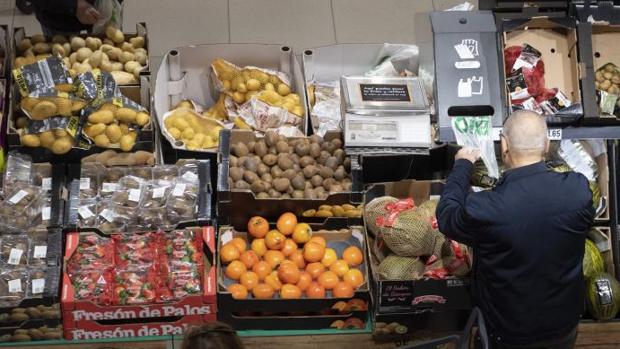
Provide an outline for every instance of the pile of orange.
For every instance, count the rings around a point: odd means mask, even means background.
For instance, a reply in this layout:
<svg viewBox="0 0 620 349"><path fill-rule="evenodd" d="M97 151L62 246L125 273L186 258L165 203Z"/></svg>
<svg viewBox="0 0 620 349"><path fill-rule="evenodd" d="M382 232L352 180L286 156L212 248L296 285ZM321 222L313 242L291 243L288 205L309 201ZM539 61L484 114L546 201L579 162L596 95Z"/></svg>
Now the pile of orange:
<svg viewBox="0 0 620 349"><path fill-rule="evenodd" d="M357 246L350 246L345 249L340 257L334 249L328 247L327 241L321 236L312 236L311 227L305 223L297 223L297 217L289 212L280 216L276 225L276 229L270 230L268 221L260 216L252 217L248 223L248 232L252 239L249 245L243 238L235 237L220 248L220 259L225 268L225 276L236 281L227 288L234 299L246 299L250 294L257 299L271 299L277 294L283 299L297 299L303 296L315 299L326 298L329 290L333 298L352 298L356 289L365 283L363 274L358 268L364 261L363 252Z"/></svg>

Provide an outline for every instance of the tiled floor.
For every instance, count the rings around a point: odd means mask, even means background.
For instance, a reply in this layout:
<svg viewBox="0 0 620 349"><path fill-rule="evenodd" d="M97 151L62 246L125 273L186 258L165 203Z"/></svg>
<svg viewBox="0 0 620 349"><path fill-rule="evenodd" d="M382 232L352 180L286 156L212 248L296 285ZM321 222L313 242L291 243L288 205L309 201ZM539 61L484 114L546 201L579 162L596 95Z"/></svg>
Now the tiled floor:
<svg viewBox="0 0 620 349"><path fill-rule="evenodd" d="M427 12L435 10L444 10L464 1L461 0L252 0L125 0L123 21L125 28L132 28L137 21L147 22L150 38L152 67L158 67L163 55L171 48L191 44L216 43L280 43L290 45L297 53L306 48L339 43L427 43L433 40ZM40 27L34 16L23 15L14 9L14 1L0 0L0 23L15 27L25 27L27 34L40 32ZM477 5L477 0L469 2Z"/></svg>

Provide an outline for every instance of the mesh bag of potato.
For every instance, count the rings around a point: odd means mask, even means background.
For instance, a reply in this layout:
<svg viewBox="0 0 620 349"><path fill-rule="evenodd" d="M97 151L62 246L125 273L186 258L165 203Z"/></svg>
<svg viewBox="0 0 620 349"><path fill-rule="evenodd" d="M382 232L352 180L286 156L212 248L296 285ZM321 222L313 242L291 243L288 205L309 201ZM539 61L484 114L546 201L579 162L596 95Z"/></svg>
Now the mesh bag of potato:
<svg viewBox="0 0 620 349"><path fill-rule="evenodd" d="M20 141L23 146L30 147L42 147L51 150L53 154L60 155L69 152L77 143L75 138L79 122L77 117L68 118L64 117L53 117L44 120L38 121L33 120L29 122L28 127L21 130L20 137Z"/></svg>
<svg viewBox="0 0 620 349"><path fill-rule="evenodd" d="M164 127L161 129L168 141L177 149L184 149L194 151L212 151L216 149L219 143L219 133L224 128L224 124L214 118L199 114L187 105L180 105L178 108L166 113L162 118Z"/></svg>
<svg viewBox="0 0 620 349"><path fill-rule="evenodd" d="M33 91L29 96L23 97L20 103L20 107L25 114L32 120L44 120L54 116L60 116L69 117L73 115L79 115L80 111L86 106L86 101L76 97L73 93L60 92L52 89L41 91Z"/></svg>
<svg viewBox="0 0 620 349"><path fill-rule="evenodd" d="M620 116L620 69L612 63L608 63L599 68L595 73L595 87L598 92L599 102L599 106L603 114Z"/></svg>
<svg viewBox="0 0 620 349"><path fill-rule="evenodd" d="M418 257L405 257L394 255L389 255L378 265L378 273L381 278L385 280L414 280L422 278L425 268L424 262Z"/></svg>

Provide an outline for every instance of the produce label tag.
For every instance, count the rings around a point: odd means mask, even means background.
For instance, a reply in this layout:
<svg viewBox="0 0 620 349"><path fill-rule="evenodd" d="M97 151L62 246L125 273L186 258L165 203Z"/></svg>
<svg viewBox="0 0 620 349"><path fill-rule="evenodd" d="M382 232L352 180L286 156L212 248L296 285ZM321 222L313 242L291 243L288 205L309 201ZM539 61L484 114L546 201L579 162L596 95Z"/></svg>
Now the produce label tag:
<svg viewBox="0 0 620 349"><path fill-rule="evenodd" d="M140 190L138 189L132 189L129 191L129 195L128 200L135 202L138 202L140 198Z"/></svg>
<svg viewBox="0 0 620 349"><path fill-rule="evenodd" d="M352 232L352 236L359 240L361 242L365 241L364 240L363 236L360 231L356 230L353 230Z"/></svg>
<svg viewBox="0 0 620 349"><path fill-rule="evenodd" d="M45 245L39 245L34 247L34 251L33 256L35 258L41 259L42 258L46 258L47 250L47 246Z"/></svg>
<svg viewBox="0 0 620 349"><path fill-rule="evenodd" d="M80 178L80 190L86 190L90 189L90 178L88 177L83 177L85 178Z"/></svg>
<svg viewBox="0 0 620 349"><path fill-rule="evenodd" d="M116 183L110 183L106 182L102 184L102 192L113 192L117 190L118 186L118 184Z"/></svg>
<svg viewBox="0 0 620 349"><path fill-rule="evenodd" d="M51 214L51 207L43 207L41 211L42 220L45 221L46 221L50 220Z"/></svg>
<svg viewBox="0 0 620 349"><path fill-rule="evenodd" d="M94 213L90 210L88 206L82 206L78 208L78 212L79 216L83 219L87 219L94 216Z"/></svg>
<svg viewBox="0 0 620 349"><path fill-rule="evenodd" d="M226 231L226 232L222 234L221 239L222 246L231 241L233 237L233 235L232 231Z"/></svg>
<svg viewBox="0 0 620 349"><path fill-rule="evenodd" d="M8 264L14 265L18 265L22 256L23 252L23 250L14 248L12 248L9 255Z"/></svg>
<svg viewBox="0 0 620 349"><path fill-rule="evenodd" d="M25 191L23 190L19 190L13 197L12 196L9 200L10 203L15 204L19 203L22 199L28 195L29 194Z"/></svg>
<svg viewBox="0 0 620 349"><path fill-rule="evenodd" d="M12 293L17 293L22 292L22 288L21 281L20 279L12 279L14 280L9 280L8 283L9 292Z"/></svg>
<svg viewBox="0 0 620 349"><path fill-rule="evenodd" d="M182 183L179 183L175 185L173 192L173 196L177 197L182 196L185 191L186 187L186 184Z"/></svg>
<svg viewBox="0 0 620 349"><path fill-rule="evenodd" d="M42 179L42 189L47 191L51 190L52 179L48 177Z"/></svg>
<svg viewBox="0 0 620 349"><path fill-rule="evenodd" d="M113 220L114 215L112 211L108 209L105 209L98 215L104 218L107 221L111 223Z"/></svg>
<svg viewBox="0 0 620 349"><path fill-rule="evenodd" d="M166 191L166 187L161 187L159 188L155 188L153 191L152 198L155 199L164 197L165 191Z"/></svg>
<svg viewBox="0 0 620 349"><path fill-rule="evenodd" d="M44 292L45 284L45 280L44 278L40 278L38 279L34 279L31 281L32 287L32 294L40 294Z"/></svg>

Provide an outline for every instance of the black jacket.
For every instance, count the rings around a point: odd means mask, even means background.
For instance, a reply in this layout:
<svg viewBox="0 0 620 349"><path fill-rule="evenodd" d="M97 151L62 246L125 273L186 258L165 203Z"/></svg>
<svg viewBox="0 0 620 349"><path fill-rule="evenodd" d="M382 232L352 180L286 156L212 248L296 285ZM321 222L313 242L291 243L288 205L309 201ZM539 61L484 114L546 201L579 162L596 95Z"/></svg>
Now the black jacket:
<svg viewBox="0 0 620 349"><path fill-rule="evenodd" d="M56 31L63 32L78 32L82 30L90 30L93 26L80 23L76 16L77 0L31 0L37 20L43 25ZM94 4L94 0L87 0L89 3Z"/></svg>
<svg viewBox="0 0 620 349"><path fill-rule="evenodd" d="M476 303L482 310L491 333L506 343L519 345L566 336L578 323L584 305L584 281L582 271L582 264L586 234L593 223L595 213L587 180L583 175L574 172L560 173L549 171L543 162L507 171L493 190L474 193L468 192L473 165L468 160L458 160L448 179L436 211L440 231L449 237L473 247L474 251L473 282L472 292Z"/></svg>

